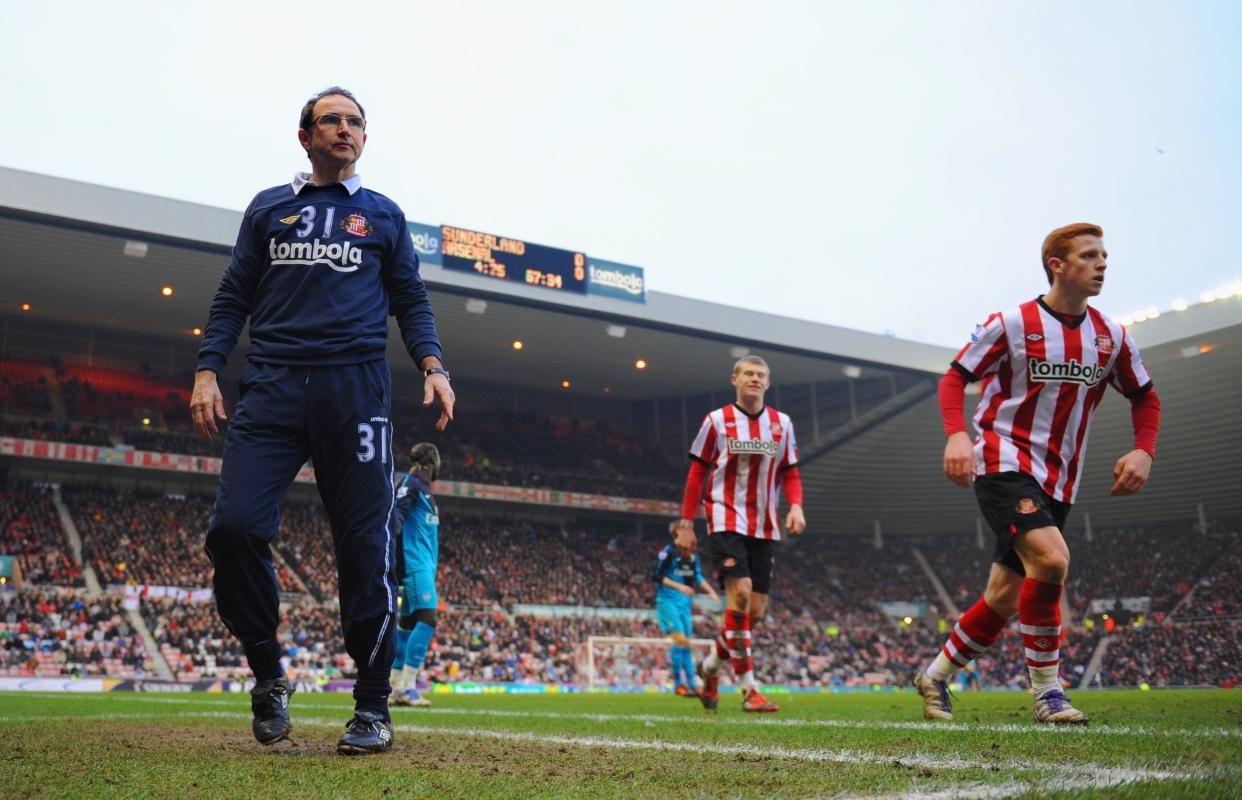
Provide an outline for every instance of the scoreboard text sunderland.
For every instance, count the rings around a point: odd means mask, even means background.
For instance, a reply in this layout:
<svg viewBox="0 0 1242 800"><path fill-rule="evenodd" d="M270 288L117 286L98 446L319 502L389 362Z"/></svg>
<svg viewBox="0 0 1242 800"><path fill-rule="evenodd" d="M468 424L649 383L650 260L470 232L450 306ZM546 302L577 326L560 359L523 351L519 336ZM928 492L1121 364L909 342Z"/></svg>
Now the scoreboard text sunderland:
<svg viewBox="0 0 1242 800"><path fill-rule="evenodd" d="M586 294L587 290L587 260L585 254L545 246L449 226L441 226L441 250L443 267L450 270L473 273L498 280L511 281L545 288Z"/></svg>

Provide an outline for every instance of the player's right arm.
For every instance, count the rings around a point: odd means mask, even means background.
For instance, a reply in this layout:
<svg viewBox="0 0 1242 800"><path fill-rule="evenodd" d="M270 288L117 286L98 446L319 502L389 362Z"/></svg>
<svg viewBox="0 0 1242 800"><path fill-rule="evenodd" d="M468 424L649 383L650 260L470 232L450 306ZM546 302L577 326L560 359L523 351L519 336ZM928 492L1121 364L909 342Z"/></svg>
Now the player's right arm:
<svg viewBox="0 0 1242 800"><path fill-rule="evenodd" d="M969 487L973 478L975 462L974 448L964 421L965 386L998 369L1008 356L1008 346L1003 317L999 312L990 316L984 324L977 327L971 337L971 342L961 349L938 385L938 394L943 427L947 439L944 454L943 469L949 480L962 487Z"/></svg>
<svg viewBox="0 0 1242 800"><path fill-rule="evenodd" d="M682 513L675 530L675 541L678 547L688 548L692 551L697 548L697 538L694 532L694 519L697 515L702 496L703 488L708 470L707 466L698 460L692 460L688 474L682 500Z"/></svg>
<svg viewBox="0 0 1242 800"><path fill-rule="evenodd" d="M226 420L223 398L218 386L218 374L223 368L253 307L255 293L261 276L263 262L259 218L262 214L256 210L257 197L244 214L232 255L211 305L199 352L190 406L194 428L207 438L219 433L216 420Z"/></svg>
<svg viewBox="0 0 1242 800"><path fill-rule="evenodd" d="M697 538L694 533L693 522L697 516L699 507L702 501L703 490L711 465L717 454L717 436L712 417L709 413L704 419L689 451L691 462L683 494L681 518L676 527L676 542L678 546L697 549Z"/></svg>
<svg viewBox="0 0 1242 800"><path fill-rule="evenodd" d="M963 413L966 379L955 367L951 367L941 379L939 385L939 397L942 421L947 439L944 454L944 471L949 480L962 487L969 487L973 476L974 462L974 447L963 421Z"/></svg>

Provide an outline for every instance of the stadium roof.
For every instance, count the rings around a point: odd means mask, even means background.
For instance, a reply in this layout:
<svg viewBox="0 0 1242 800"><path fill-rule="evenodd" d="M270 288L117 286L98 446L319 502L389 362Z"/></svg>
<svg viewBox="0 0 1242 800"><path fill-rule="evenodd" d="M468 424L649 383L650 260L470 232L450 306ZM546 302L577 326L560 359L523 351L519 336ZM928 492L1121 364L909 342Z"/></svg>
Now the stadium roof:
<svg viewBox="0 0 1242 800"><path fill-rule="evenodd" d="M609 388L613 398L667 396L720 389L736 347L761 349L777 376L797 374L800 380L841 380L845 364L917 375L940 371L952 353L946 348L650 291L644 305L597 296L561 294L428 266L422 272L430 288L446 349L446 361L454 373L519 385L555 386L567 377L583 389ZM0 261L0 278L23 295L14 301L31 303L33 316L175 337L203 324L241 220L241 213L0 167L0 240L9 256ZM390 339L393 368L408 366L394 324ZM487 301L481 316L466 310L467 299ZM624 338L611 337L604 329L610 324L625 328ZM175 289L171 299L159 295L165 284ZM649 362L646 370L633 369L639 357ZM518 355L511 345L516 338L526 345Z"/></svg>

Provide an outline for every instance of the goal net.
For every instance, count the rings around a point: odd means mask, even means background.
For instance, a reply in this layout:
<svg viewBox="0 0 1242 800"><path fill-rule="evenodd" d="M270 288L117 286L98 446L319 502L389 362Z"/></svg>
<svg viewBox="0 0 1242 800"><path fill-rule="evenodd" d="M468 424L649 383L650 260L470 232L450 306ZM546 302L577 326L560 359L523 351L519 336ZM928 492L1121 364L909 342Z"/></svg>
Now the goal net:
<svg viewBox="0 0 1242 800"><path fill-rule="evenodd" d="M666 637L589 636L582 646L579 661L579 674L583 676L588 690L609 687L635 690L661 687L672 681L672 670L669 655L671 640ZM712 639L690 639L690 646L695 663L709 652L714 643Z"/></svg>

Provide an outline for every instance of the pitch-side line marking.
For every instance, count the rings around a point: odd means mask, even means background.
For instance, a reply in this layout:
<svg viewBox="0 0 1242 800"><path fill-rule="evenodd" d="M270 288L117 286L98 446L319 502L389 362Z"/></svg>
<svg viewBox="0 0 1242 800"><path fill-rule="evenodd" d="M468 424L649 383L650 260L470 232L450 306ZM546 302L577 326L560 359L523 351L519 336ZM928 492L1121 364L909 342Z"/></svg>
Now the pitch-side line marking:
<svg viewBox="0 0 1242 800"><path fill-rule="evenodd" d="M996 768L1029 771L1047 771L1116 781L1113 785L1137 781L1165 781L1190 779L1194 774L1125 767L1121 768L1092 764L1071 766L1018 760L973 761L961 758L947 758L916 753L898 758L891 756L849 749L789 748L777 745L724 744L671 741L658 739L644 740L620 737L575 736L482 728L452 728L394 723L394 730L403 734L438 735L450 731L455 735L497 740L586 747L693 752L708 752L720 755L745 755L771 757L820 763L891 764L898 762L907 766L949 770L989 769ZM250 719L250 714L231 712L190 712L176 716L184 718L225 718ZM295 718L294 723L309 727L342 728L341 720L324 718Z"/></svg>
<svg viewBox="0 0 1242 800"><path fill-rule="evenodd" d="M485 716L578 719L600 722L626 721L659 723L724 724L730 725L787 727L825 727L850 729L924 731L940 733L959 731L1005 733L1026 733L1089 736L1096 735L1130 736L1211 737L1242 736L1242 731L1231 729L1158 729L1139 726L1061 726L1035 724L954 723L875 721L828 719L795 719L714 717L706 715L686 717L640 714L633 715L600 713L535 712L499 709L440 709L409 709L413 714L478 715Z"/></svg>
<svg viewBox="0 0 1242 800"><path fill-rule="evenodd" d="M1118 776L1093 776L1083 775L1070 778L1053 778L1026 783L1011 781L1001 784L989 784L975 783L956 785L941 789L919 789L879 795L832 795L830 800L1000 800L1027 794L1036 788L1043 792L1064 792L1091 789L1110 789L1137 782L1123 779ZM1180 779L1192 779L1198 776L1188 775Z"/></svg>
<svg viewBox="0 0 1242 800"><path fill-rule="evenodd" d="M901 765L943 770L1004 769L1012 771L1047 771L1061 774L1059 780L1085 782L1083 788L1106 788L1137 782L1190 780L1201 776L1195 773L1154 770L1137 767L1112 767L1094 764L1063 765L1016 760L973 761L961 758L946 758L916 753L900 757L847 749L842 750L737 744L699 743L656 739L646 740L616 737L572 736L480 728L446 728L398 723L393 726L396 732L423 735L438 735L450 730L454 735L485 739L582 747L710 753L727 756L743 755L822 763ZM250 719L250 714L224 711L178 713L172 718ZM321 718L295 718L295 726L339 729L343 726L340 720ZM148 715L126 713L94 716L88 719L105 720L152 718ZM43 719L48 717L10 717L0 718L4 722ZM980 789L992 787L977 783Z"/></svg>
<svg viewBox="0 0 1242 800"><path fill-rule="evenodd" d="M434 709L410 709L408 713L545 719L582 720L596 722L645 722L656 723L793 727L822 727L846 729L919 731L940 733L951 732L981 732L1011 734L1034 734L1076 736L1141 736L1231 738L1242 736L1242 730L1229 728L1165 729L1142 726L1119 726L1107 725L1075 726L1002 723L870 721L831 719L801 719L761 717L755 718L714 717L706 715L682 716L638 714L548 712L499 709ZM125 702L166 703L191 703L199 705L237 705L238 701L218 699L198 699L185 692L174 697L128 696ZM109 694L33 693L51 699L104 699ZM308 702L293 699L294 708L341 709L344 705ZM405 709L398 709L399 713L407 713Z"/></svg>

